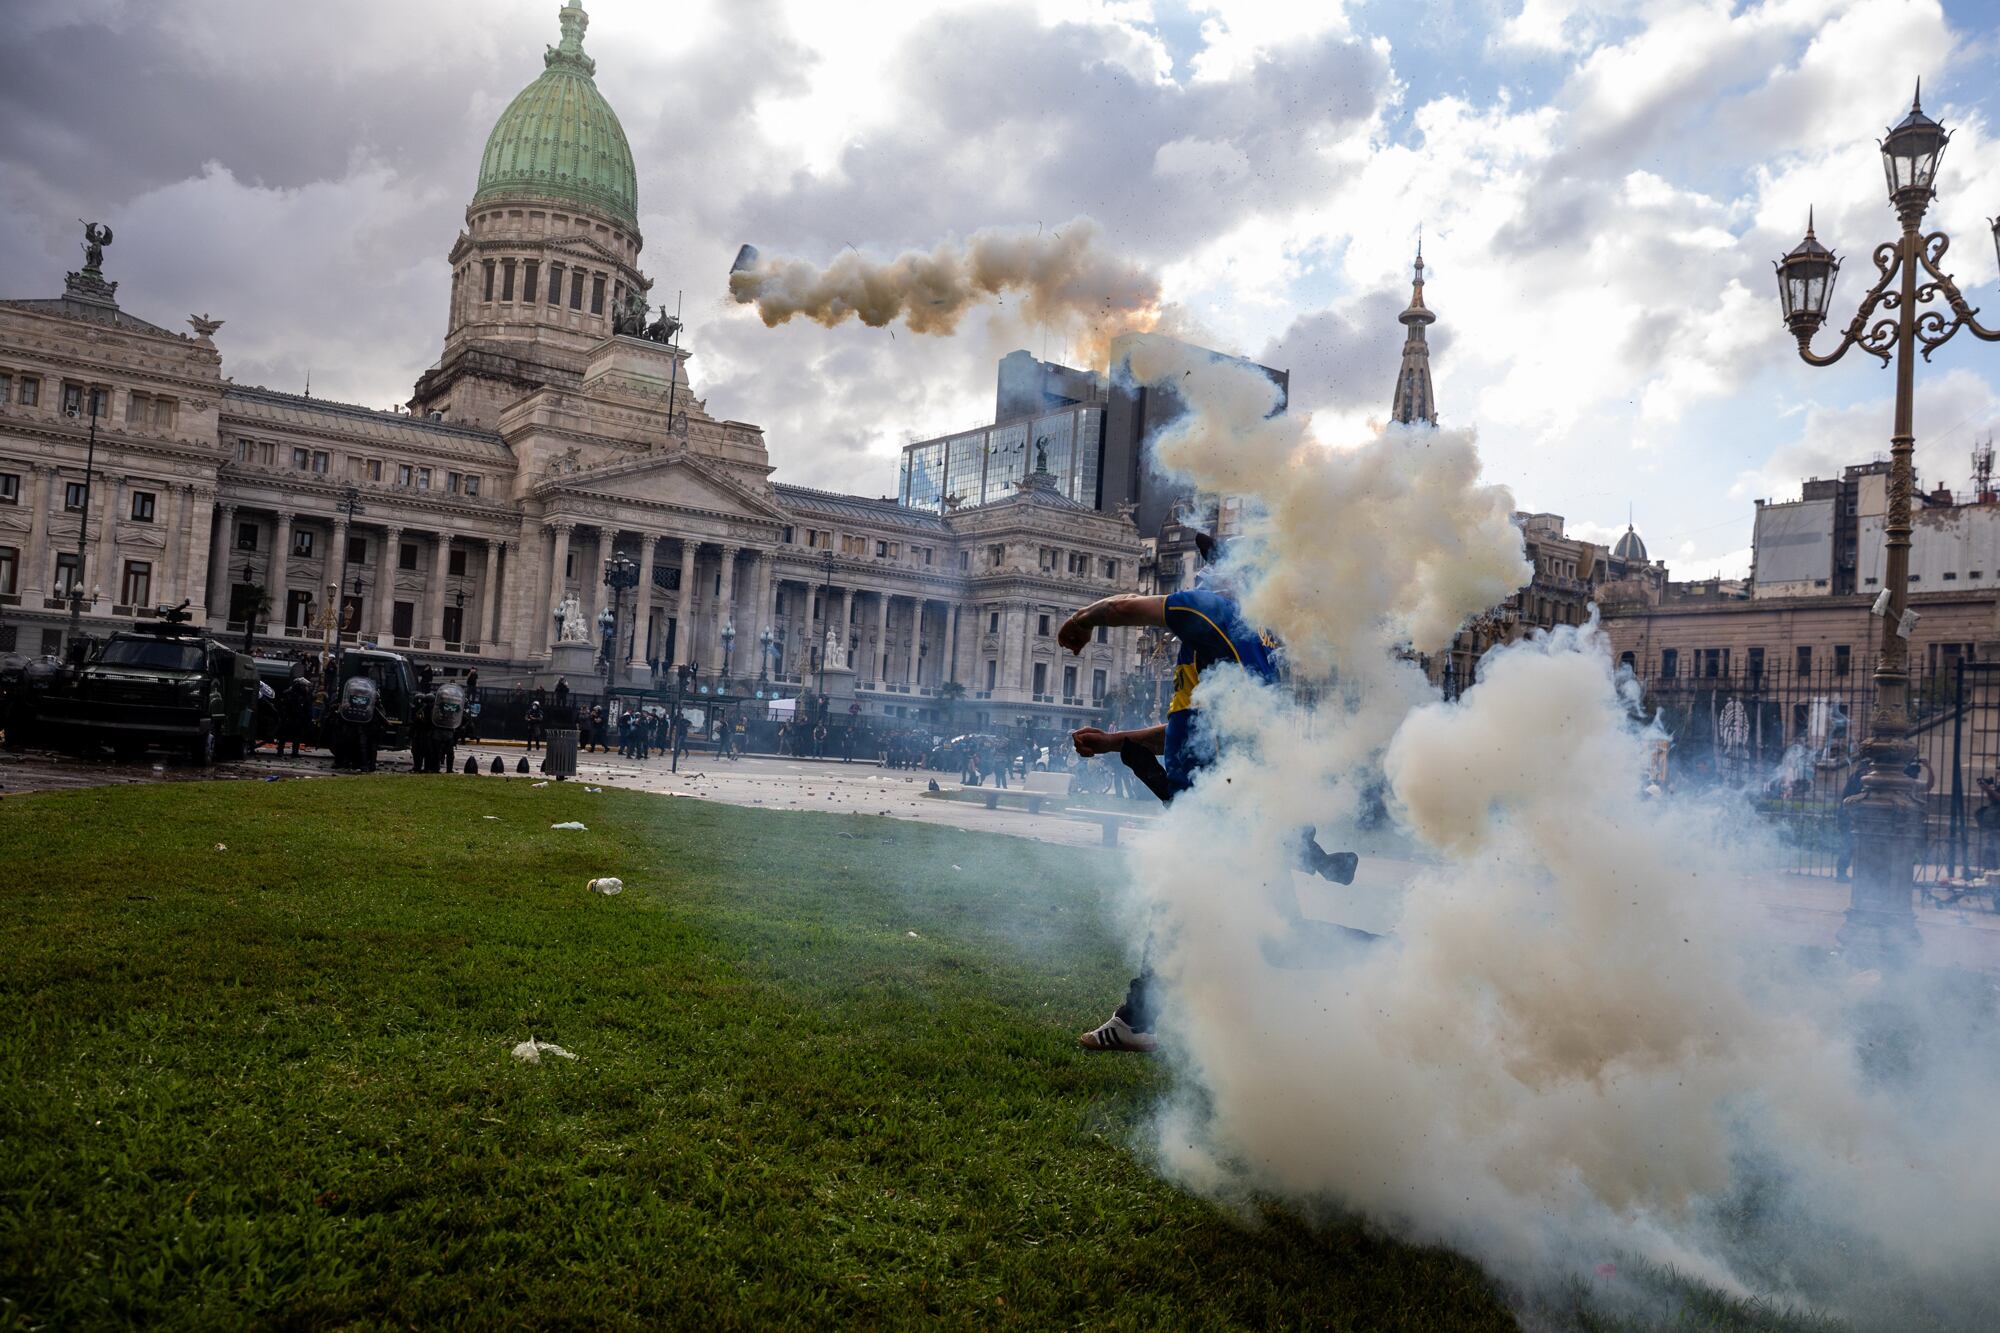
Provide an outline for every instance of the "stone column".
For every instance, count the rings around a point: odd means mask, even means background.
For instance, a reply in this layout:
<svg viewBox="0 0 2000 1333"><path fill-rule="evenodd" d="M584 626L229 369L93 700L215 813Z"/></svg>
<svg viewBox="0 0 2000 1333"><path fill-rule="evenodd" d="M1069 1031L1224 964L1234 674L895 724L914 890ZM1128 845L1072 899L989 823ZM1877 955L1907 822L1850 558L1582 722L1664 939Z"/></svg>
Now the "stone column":
<svg viewBox="0 0 2000 1333"><path fill-rule="evenodd" d="M186 483L169 483L164 487L165 513L158 516L164 523L162 554L153 584L153 602L171 605L179 600L174 591L179 585L178 575L187 553L183 533L187 504L186 493L190 488Z"/></svg>
<svg viewBox="0 0 2000 1333"><path fill-rule="evenodd" d="M431 606L428 632L433 651L442 648L444 641L443 620L447 600L448 568L452 536L447 532L440 532L435 536L433 569L431 580Z"/></svg>
<svg viewBox="0 0 2000 1333"><path fill-rule="evenodd" d="M548 592L537 612L541 625L535 636L538 656L542 645L554 646L549 636L554 632L553 608L564 601L567 593L566 572L573 524L565 520L557 520L549 524L554 533Z"/></svg>
<svg viewBox="0 0 2000 1333"><path fill-rule="evenodd" d="M395 598L395 574L400 565L400 551L403 531L400 527L392 526L385 529L377 562L374 638L385 646L393 639L393 605Z"/></svg>
<svg viewBox="0 0 2000 1333"><path fill-rule="evenodd" d="M629 667L635 669L648 665L647 651L654 587L655 549L659 540L655 534L642 531L639 566L639 583L634 591L630 637Z"/></svg>
<svg viewBox="0 0 2000 1333"><path fill-rule="evenodd" d="M1034 691L1033 669L1036 658L1038 615L1037 603L1030 602L1024 609L1021 685L1024 696L1032 699Z"/></svg>
<svg viewBox="0 0 2000 1333"><path fill-rule="evenodd" d="M85 577L85 590L87 597L93 587L101 589L108 601L115 603L122 594L122 571L119 560L116 523L127 483L123 476L108 479L110 493L99 510L100 531L94 540L92 557L96 562L99 574L94 579Z"/></svg>
<svg viewBox="0 0 2000 1333"><path fill-rule="evenodd" d="M236 532L236 506L232 504L216 504L216 538L208 543L208 607L221 609L225 617L230 613L230 571L227 566L230 555L230 536Z"/></svg>
<svg viewBox="0 0 2000 1333"><path fill-rule="evenodd" d="M465 636L467 642L490 646L498 633L494 628L495 618L500 599L500 559L505 543L489 538L486 544L486 563L479 604L479 616L477 625L472 633Z"/></svg>
<svg viewBox="0 0 2000 1333"><path fill-rule="evenodd" d="M41 463L31 461L28 465L30 493L30 533L21 566L23 573L22 606L40 610L40 599L46 596L53 556L48 536L48 495L50 470Z"/></svg>
<svg viewBox="0 0 2000 1333"><path fill-rule="evenodd" d="M888 625L891 596L887 591L876 593L878 603L876 633L867 677L876 681L879 685L887 683Z"/></svg>
<svg viewBox="0 0 2000 1333"><path fill-rule="evenodd" d="M691 538L681 538L680 580L676 611L677 626L673 662L675 666L684 665L692 660L692 611L698 542Z"/></svg>
<svg viewBox="0 0 2000 1333"><path fill-rule="evenodd" d="M716 654L715 666L719 669L723 666L722 630L724 626L733 624L736 583L736 560L741 548L725 545L720 548L719 559L720 581L714 620L714 647ZM728 655L731 672L735 670L735 655L733 651Z"/></svg>
<svg viewBox="0 0 2000 1333"><path fill-rule="evenodd" d="M289 511L278 511L266 583L271 608L261 617L264 623L274 628L285 624L288 565L293 513ZM277 637L283 637L281 628Z"/></svg>
<svg viewBox="0 0 2000 1333"><path fill-rule="evenodd" d="M947 644L944 680L952 683L958 680L959 668L960 630L965 608L955 604L947 604Z"/></svg>
<svg viewBox="0 0 2000 1333"><path fill-rule="evenodd" d="M908 683L914 691L920 685L922 625L923 621L924 599L917 597L912 599L910 640L908 654Z"/></svg>
<svg viewBox="0 0 2000 1333"><path fill-rule="evenodd" d="M202 626L207 623L211 605L208 594L214 521L213 494L191 487L189 516L190 550L184 563L181 596L190 601L191 625Z"/></svg>

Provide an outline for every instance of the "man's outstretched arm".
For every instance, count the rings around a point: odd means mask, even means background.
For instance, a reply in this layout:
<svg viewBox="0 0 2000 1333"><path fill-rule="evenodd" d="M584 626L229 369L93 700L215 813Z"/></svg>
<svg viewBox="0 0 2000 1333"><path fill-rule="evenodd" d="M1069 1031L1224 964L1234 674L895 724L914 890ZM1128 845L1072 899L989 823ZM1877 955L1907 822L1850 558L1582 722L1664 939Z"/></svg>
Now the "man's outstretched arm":
<svg viewBox="0 0 2000 1333"><path fill-rule="evenodd" d="M1075 654L1080 654L1097 627L1166 627L1166 597L1122 594L1102 599L1072 614L1057 631L1058 644Z"/></svg>
<svg viewBox="0 0 2000 1333"><path fill-rule="evenodd" d="M1118 753L1125 742L1132 742L1156 755L1164 753L1166 727L1161 724L1145 728L1123 731L1109 731L1094 727L1083 728L1071 733L1071 740L1078 754L1084 757Z"/></svg>

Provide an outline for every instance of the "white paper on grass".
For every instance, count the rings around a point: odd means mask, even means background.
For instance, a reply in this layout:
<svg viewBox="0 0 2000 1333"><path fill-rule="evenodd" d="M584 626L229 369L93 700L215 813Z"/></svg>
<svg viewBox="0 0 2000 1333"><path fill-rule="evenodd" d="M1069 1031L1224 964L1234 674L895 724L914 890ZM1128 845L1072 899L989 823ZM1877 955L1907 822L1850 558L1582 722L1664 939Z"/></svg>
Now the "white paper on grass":
<svg viewBox="0 0 2000 1333"><path fill-rule="evenodd" d="M589 890L606 896L611 896L621 893L624 886L621 878L613 877L601 877L590 880L587 886Z"/></svg>
<svg viewBox="0 0 2000 1333"><path fill-rule="evenodd" d="M529 1064L539 1065L543 1054L548 1054L571 1060L577 1059L576 1055L563 1047L550 1043L543 1043L531 1036L530 1040L517 1044L512 1051L513 1058Z"/></svg>
<svg viewBox="0 0 2000 1333"><path fill-rule="evenodd" d="M551 824L551 830L566 830L587 831L587 827L583 823L575 821L567 821Z"/></svg>

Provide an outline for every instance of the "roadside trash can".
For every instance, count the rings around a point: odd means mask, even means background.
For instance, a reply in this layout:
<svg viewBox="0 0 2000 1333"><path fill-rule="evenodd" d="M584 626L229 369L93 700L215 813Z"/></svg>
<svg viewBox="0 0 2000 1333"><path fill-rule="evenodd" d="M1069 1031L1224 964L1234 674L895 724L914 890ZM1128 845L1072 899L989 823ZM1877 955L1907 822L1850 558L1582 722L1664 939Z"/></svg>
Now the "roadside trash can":
<svg viewBox="0 0 2000 1333"><path fill-rule="evenodd" d="M545 734L546 747L543 772L550 777L560 780L575 776L578 750L579 732L575 727L565 728L548 728Z"/></svg>

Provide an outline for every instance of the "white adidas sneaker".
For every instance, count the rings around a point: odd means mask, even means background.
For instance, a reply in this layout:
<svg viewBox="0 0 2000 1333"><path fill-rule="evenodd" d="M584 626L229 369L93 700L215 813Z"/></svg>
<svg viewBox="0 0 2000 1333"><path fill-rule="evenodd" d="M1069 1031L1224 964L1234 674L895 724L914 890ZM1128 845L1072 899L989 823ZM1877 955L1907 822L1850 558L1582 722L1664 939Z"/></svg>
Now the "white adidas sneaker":
<svg viewBox="0 0 2000 1333"><path fill-rule="evenodd" d="M1085 1050L1150 1053L1156 1050L1159 1041L1153 1033L1136 1031L1121 1016L1115 1015L1100 1027L1081 1034L1077 1039L1078 1045Z"/></svg>

